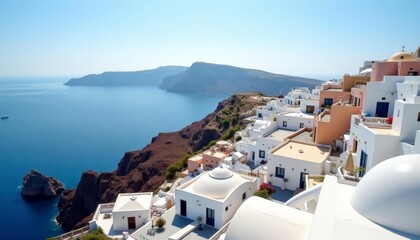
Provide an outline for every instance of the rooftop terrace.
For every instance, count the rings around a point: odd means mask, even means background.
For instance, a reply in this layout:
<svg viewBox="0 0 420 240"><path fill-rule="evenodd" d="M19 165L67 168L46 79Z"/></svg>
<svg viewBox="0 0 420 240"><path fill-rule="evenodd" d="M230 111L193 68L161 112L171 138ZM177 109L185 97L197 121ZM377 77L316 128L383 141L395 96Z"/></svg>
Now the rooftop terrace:
<svg viewBox="0 0 420 240"><path fill-rule="evenodd" d="M327 159L330 153L331 149L330 147L325 147L321 146L302 143L291 141L281 145L277 148L272 151L273 155L281 156L300 160L304 161L317 163L321 163Z"/></svg>
<svg viewBox="0 0 420 240"><path fill-rule="evenodd" d="M150 231L151 228L152 230L151 221L138 230L130 235L137 240L142 240L146 239L150 240L157 239L155 240L167 239L182 230L190 224L194 224L193 220L177 215L176 214L175 206L171 208L161 216L166 220L166 225L160 230L154 227L154 231ZM181 239L186 240L204 240L209 238L216 233L217 229L212 228L205 225L202 230L196 228L190 232L184 237Z"/></svg>

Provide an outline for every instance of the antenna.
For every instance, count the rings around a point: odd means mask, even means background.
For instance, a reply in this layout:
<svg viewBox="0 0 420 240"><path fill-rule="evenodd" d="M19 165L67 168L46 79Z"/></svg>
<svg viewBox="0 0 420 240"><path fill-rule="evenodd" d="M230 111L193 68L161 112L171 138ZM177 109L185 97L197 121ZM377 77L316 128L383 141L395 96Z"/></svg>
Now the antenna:
<svg viewBox="0 0 420 240"><path fill-rule="evenodd" d="M402 52L404 52L405 46L402 46Z"/></svg>

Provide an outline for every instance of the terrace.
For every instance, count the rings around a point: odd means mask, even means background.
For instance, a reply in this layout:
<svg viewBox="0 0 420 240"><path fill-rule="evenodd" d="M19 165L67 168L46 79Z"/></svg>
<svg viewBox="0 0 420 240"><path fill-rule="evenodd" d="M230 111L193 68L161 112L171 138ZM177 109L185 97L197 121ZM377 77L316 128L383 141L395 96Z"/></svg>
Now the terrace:
<svg viewBox="0 0 420 240"><path fill-rule="evenodd" d="M204 225L202 229L197 228L198 223L190 219L177 215L175 207L173 207L165 212L162 216L166 221L166 225L160 229L152 226L151 222L146 223L144 226L133 233L131 235L134 239L139 240L168 239L172 239L197 240L201 240L208 239L215 234L219 230Z"/></svg>
<svg viewBox="0 0 420 240"><path fill-rule="evenodd" d="M360 115L354 115L353 118L353 125L356 127L358 127L360 123L361 123L370 128L387 129L391 129L392 127L392 123L391 125L392 120L388 118L378 117L368 117Z"/></svg>

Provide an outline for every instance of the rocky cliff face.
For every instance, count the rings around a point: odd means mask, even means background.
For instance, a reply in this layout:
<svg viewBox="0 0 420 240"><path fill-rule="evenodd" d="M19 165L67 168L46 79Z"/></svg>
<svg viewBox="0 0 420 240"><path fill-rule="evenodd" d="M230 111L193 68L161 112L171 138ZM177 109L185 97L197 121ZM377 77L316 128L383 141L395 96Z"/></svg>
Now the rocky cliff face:
<svg viewBox="0 0 420 240"><path fill-rule="evenodd" d="M119 193L123 193L145 191L154 191L162 184L165 179L166 171L167 167L187 154L192 153L207 145L210 141L218 139L231 127L240 126L239 116L243 113L251 110L254 106L265 104L266 100L252 95L249 94L245 95L235 95L228 99L220 102L216 110L201 120L193 123L177 132L165 133L161 133L157 136L153 138L151 143L141 150L126 153L119 163L117 168L114 172L98 173L92 171L84 172L76 189L64 191L59 203L59 214L56 219L63 227L68 229L80 227L87 224L96 208L99 203L114 202ZM226 121L230 122L227 128ZM224 124L221 123L225 120Z"/></svg>
<svg viewBox="0 0 420 240"><path fill-rule="evenodd" d="M59 194L64 190L63 184L57 180L52 177L46 176L39 172L35 170L31 170L28 174L23 177L23 187L21 191L21 195L28 200L37 200L49 198L53 198Z"/></svg>

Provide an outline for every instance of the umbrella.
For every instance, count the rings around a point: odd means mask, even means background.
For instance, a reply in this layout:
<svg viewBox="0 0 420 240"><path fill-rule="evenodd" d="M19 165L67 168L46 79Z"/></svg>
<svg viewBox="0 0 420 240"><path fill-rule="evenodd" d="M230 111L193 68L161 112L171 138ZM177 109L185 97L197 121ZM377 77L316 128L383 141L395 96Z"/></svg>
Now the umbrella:
<svg viewBox="0 0 420 240"><path fill-rule="evenodd" d="M345 170L349 172L353 172L355 168L355 167L353 159L352 154L353 153L349 152L346 164L345 166Z"/></svg>

